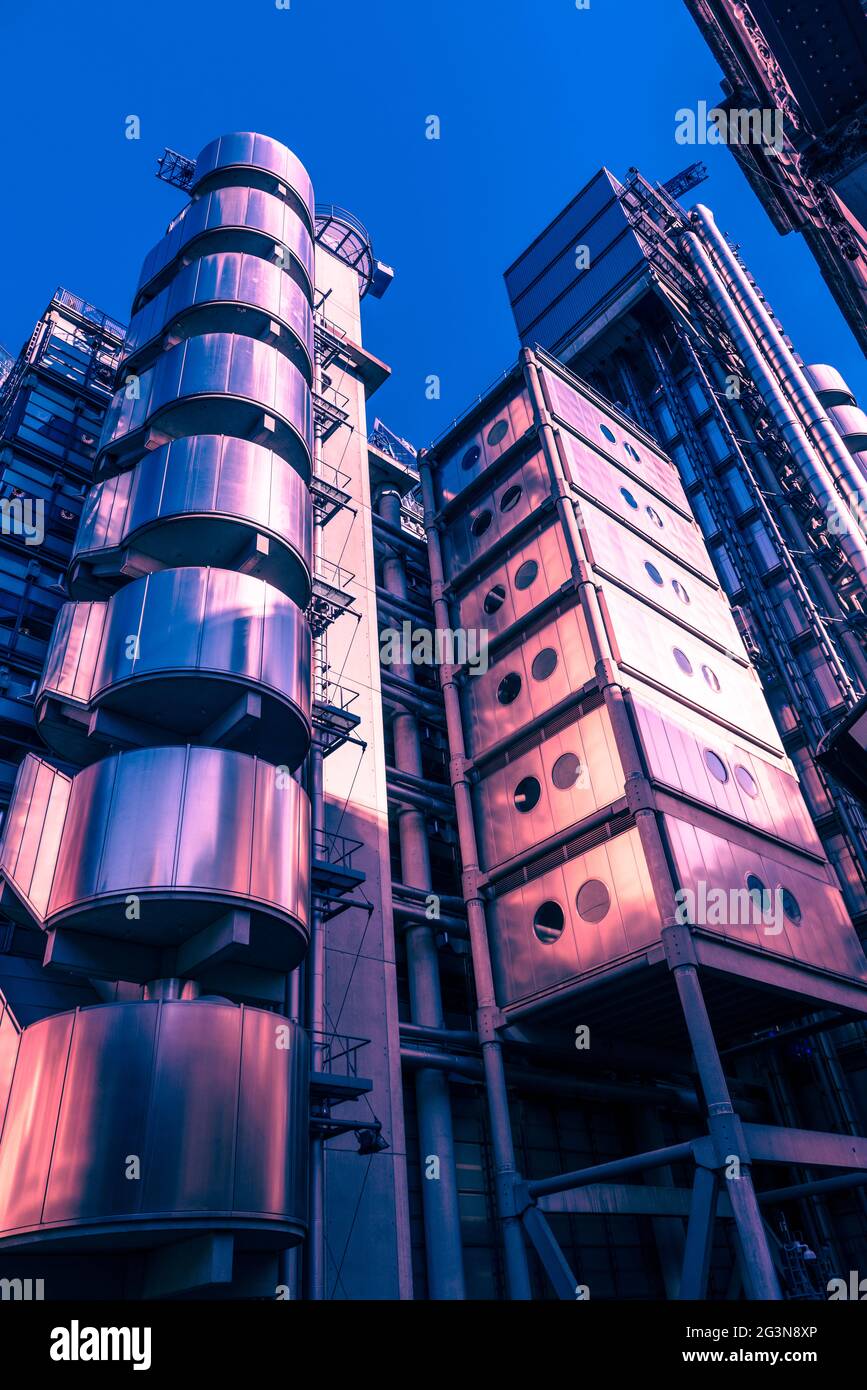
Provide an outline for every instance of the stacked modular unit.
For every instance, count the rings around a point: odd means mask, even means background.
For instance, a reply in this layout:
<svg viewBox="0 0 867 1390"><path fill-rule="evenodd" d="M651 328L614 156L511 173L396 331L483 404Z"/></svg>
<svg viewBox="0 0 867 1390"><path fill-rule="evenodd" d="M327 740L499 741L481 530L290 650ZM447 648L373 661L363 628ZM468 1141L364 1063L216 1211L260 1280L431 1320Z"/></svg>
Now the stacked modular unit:
<svg viewBox="0 0 867 1390"><path fill-rule="evenodd" d="M299 1242L305 1229L308 1059L305 1034L283 1013L288 979L308 945L310 806L297 775L310 743L310 635L305 614L311 586L313 203L308 175L288 149L270 139L242 133L215 140L199 155L187 205L146 259L101 443L68 577L71 599L58 614L36 703L37 723L52 755L28 755L20 769L0 848L4 910L45 932L44 966L95 980L107 1002L0 1033L0 1252L81 1252L138 1257L124 1270L129 1292L150 1294L231 1283L243 1265L248 1286L274 1295L278 1253Z"/></svg>
<svg viewBox="0 0 867 1390"><path fill-rule="evenodd" d="M461 750L472 794L479 877L468 884L469 898L483 897L501 1028L519 1025L523 1039L559 1027L564 1043L578 1024L610 1042L679 1047L688 1037L701 1076L712 1134L732 1108L719 1062L719 1047L823 1005L856 1015L867 1009L867 964L798 786L674 466L651 437L549 358L524 349L522 364L430 453L425 461L434 549L441 553L452 627L487 633L490 665L461 679ZM777 1286L749 1182L728 1185L752 1296L777 1296Z"/></svg>

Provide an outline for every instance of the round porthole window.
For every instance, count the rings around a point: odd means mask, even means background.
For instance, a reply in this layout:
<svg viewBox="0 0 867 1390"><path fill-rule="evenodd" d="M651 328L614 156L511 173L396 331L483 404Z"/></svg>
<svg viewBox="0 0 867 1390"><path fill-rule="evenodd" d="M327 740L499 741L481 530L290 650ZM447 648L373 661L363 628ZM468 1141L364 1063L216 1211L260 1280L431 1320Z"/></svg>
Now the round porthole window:
<svg viewBox="0 0 867 1390"><path fill-rule="evenodd" d="M509 424L508 420L502 419L492 425L486 436L486 441L489 446L494 447L501 443L508 433L509 429Z"/></svg>
<svg viewBox="0 0 867 1390"><path fill-rule="evenodd" d="M461 462L461 466L464 471L471 469L479 460L481 456L481 448L477 445L473 445L464 452Z"/></svg>
<svg viewBox="0 0 867 1390"><path fill-rule="evenodd" d="M522 487L516 484L509 487L504 493L500 503L500 510L503 512L508 512L516 506L522 495Z"/></svg>
<svg viewBox="0 0 867 1390"><path fill-rule="evenodd" d="M522 680L518 673L513 672L506 675L500 682L497 689L497 700L504 705L511 704L519 695L522 685Z"/></svg>
<svg viewBox="0 0 867 1390"><path fill-rule="evenodd" d="M581 777L582 767L579 757L572 752L561 755L555 762L552 771L552 782L557 789L568 790L574 787Z"/></svg>
<svg viewBox="0 0 867 1390"><path fill-rule="evenodd" d="M540 681L548 679L553 673L558 663L558 657L556 651L550 647L539 652L533 660L531 667L533 678Z"/></svg>
<svg viewBox="0 0 867 1390"><path fill-rule="evenodd" d="M529 560L520 565L514 577L515 588L519 590L524 590L530 587L535 580L538 574L538 563L534 560Z"/></svg>
<svg viewBox="0 0 867 1390"><path fill-rule="evenodd" d="M724 761L714 751L707 749L704 754L704 760L707 767L712 776L721 783L725 784L728 780L728 770Z"/></svg>
<svg viewBox="0 0 867 1390"><path fill-rule="evenodd" d="M534 915L533 924L534 932L539 941L545 944L554 944L560 937L564 929L565 920L563 911L559 904L554 901L548 901L541 904Z"/></svg>
<svg viewBox="0 0 867 1390"><path fill-rule="evenodd" d="M591 879L584 883L576 895L576 907L579 915L583 920L593 923L597 923L603 920L610 908L611 902L609 890L603 882Z"/></svg>
<svg viewBox="0 0 867 1390"><path fill-rule="evenodd" d="M800 925L802 918L802 912L799 904L793 893L783 886L781 896L783 911L787 918L795 925Z"/></svg>
<svg viewBox="0 0 867 1390"><path fill-rule="evenodd" d="M702 674L707 684L715 693L720 691L720 682L715 672L708 665L702 665Z"/></svg>
<svg viewBox="0 0 867 1390"><path fill-rule="evenodd" d="M502 584L498 584L491 589L486 596L483 605L484 610L486 614L492 615L500 609L505 600L505 589Z"/></svg>
<svg viewBox="0 0 867 1390"><path fill-rule="evenodd" d="M645 569L651 580L658 586L663 586L663 578L657 567L650 562L645 562Z"/></svg>
<svg viewBox="0 0 867 1390"><path fill-rule="evenodd" d="M527 813L533 810L538 803L541 792L540 782L534 777L530 776L522 779L514 790L513 800L518 812Z"/></svg>
<svg viewBox="0 0 867 1390"><path fill-rule="evenodd" d="M761 879L756 874L748 874L745 880L746 886L756 908L763 914L769 911L771 907L771 896L770 891Z"/></svg>
<svg viewBox="0 0 867 1390"><path fill-rule="evenodd" d="M690 596L684 585L678 579L672 579L672 588L679 599L685 604L689 604L691 601Z"/></svg>
<svg viewBox="0 0 867 1390"><path fill-rule="evenodd" d="M665 526L663 520L660 514L651 506L647 505L645 510L650 520L657 528L661 529Z"/></svg>
<svg viewBox="0 0 867 1390"><path fill-rule="evenodd" d="M673 654L676 662L681 671L686 674L691 676L693 673L693 669L688 657L680 648L673 648Z"/></svg>
<svg viewBox="0 0 867 1390"><path fill-rule="evenodd" d="M745 793L752 798L756 798L760 792L758 786L752 775L744 765L736 765L735 770L735 777L738 784Z"/></svg>
<svg viewBox="0 0 867 1390"><path fill-rule="evenodd" d="M623 487L620 490L621 495L629 507L633 509L637 509L638 505L637 501L629 490Z"/></svg>
<svg viewBox="0 0 867 1390"><path fill-rule="evenodd" d="M471 531L473 536L477 538L482 536L490 527L492 520L492 513L489 509L485 509L476 516L471 525Z"/></svg>
<svg viewBox="0 0 867 1390"><path fill-rule="evenodd" d="M601 432L605 439L612 443L616 443L616 436L607 424L602 423L600 427Z"/></svg>

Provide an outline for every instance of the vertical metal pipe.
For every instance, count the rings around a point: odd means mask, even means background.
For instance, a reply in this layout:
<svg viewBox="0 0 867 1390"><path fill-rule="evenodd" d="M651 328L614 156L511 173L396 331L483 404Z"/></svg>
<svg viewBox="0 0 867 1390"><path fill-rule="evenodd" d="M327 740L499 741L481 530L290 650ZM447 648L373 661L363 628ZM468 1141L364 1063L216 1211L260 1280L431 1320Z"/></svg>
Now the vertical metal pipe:
<svg viewBox="0 0 867 1390"><path fill-rule="evenodd" d="M450 772L455 801L463 869L462 889L466 908L477 1000L477 1016L482 1055L495 1175L497 1209L501 1224L509 1298L527 1301L531 1296L528 1256L520 1219L513 1206L517 1171L502 1050L495 1033L496 1003L484 907L478 888L478 853L469 782L459 694L453 667L442 665L439 670L451 757ZM420 463L435 623L438 628L450 629L450 615L444 595L445 580L440 537L435 520L435 500L430 467L422 456Z"/></svg>
<svg viewBox="0 0 867 1390"><path fill-rule="evenodd" d="M682 239L682 247L698 278L721 316L744 362L746 368L764 400L826 516L830 528L850 562L862 588L867 589L867 539L844 499L851 491L841 479L838 491L834 480L794 412L787 396L713 264L704 246L695 233L686 233Z"/></svg>
<svg viewBox="0 0 867 1390"><path fill-rule="evenodd" d="M465 1297L457 1170L448 1075L433 1068L420 1068L415 1074L428 1293L433 1300L459 1300ZM445 1024L441 994L438 953L432 933L434 923L425 921L406 929L406 942L412 1023L441 1030ZM426 893L433 891L426 818L420 810L403 809L397 814L403 882ZM417 717L401 710L392 717L395 769L422 777L421 745ZM408 597L404 557L399 552L385 560L383 577L389 592L399 599ZM393 489L383 489L376 501L377 512L394 526L400 527L401 496ZM407 681L415 681L412 665L398 665L395 671Z"/></svg>

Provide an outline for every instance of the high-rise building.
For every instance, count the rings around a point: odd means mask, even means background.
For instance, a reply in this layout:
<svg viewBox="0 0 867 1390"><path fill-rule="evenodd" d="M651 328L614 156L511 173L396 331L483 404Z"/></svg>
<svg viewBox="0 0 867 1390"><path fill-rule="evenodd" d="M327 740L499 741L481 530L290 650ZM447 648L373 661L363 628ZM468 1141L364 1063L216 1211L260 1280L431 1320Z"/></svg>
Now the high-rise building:
<svg viewBox="0 0 867 1390"><path fill-rule="evenodd" d="M56 569L56 620L30 670L18 771L0 846L5 932L0 958L0 1276L44 1279L47 1297L484 1298L824 1297L827 1277L858 1267L865 1245L867 1142L859 1138L867 968L855 929L867 920L862 812L825 773L816 746L863 689L864 560L849 487L863 451L851 396L829 369L810 369L824 409L705 212L695 225L664 190L600 173L506 274L524 348L516 365L421 456L366 410L390 370L362 344L361 301L391 280L355 215L314 201L307 171L278 141L242 133L214 141L194 160L167 151L160 176L190 196L144 264L122 346L116 325L78 527ZM11 421L29 379L22 365L5 396Z"/></svg>
<svg viewBox="0 0 867 1390"><path fill-rule="evenodd" d="M736 134L727 142L779 233L801 232L836 299L863 349L867 350L867 18L860 0L753 0L686 0L687 5L723 70L725 95L717 105L723 113L739 112ZM773 118L764 128L773 138L762 138L749 115L763 112Z"/></svg>

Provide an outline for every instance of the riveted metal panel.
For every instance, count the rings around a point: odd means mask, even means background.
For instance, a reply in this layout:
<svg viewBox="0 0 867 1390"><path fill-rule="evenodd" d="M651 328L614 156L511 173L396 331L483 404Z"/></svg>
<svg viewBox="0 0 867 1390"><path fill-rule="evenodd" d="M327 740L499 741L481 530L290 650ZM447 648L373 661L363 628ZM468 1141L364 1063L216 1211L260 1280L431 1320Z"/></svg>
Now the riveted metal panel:
<svg viewBox="0 0 867 1390"><path fill-rule="evenodd" d="M607 711L601 707L591 710L564 729L551 734L535 746L510 758L506 765L482 774L473 791L476 822L482 869L489 870L586 818L624 796L624 776Z"/></svg>
<svg viewBox="0 0 867 1390"><path fill-rule="evenodd" d="M497 659L486 672L467 678L463 694L464 724L469 755L476 757L556 706L594 678L594 662L585 618L580 607L572 607L535 631L526 633L519 644ZM547 675L533 674L533 662L544 654L546 659L536 665L536 671L549 671Z"/></svg>

